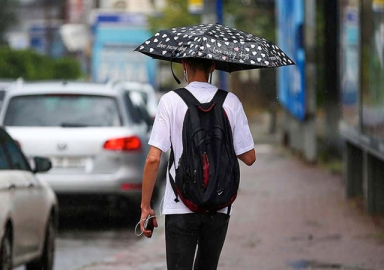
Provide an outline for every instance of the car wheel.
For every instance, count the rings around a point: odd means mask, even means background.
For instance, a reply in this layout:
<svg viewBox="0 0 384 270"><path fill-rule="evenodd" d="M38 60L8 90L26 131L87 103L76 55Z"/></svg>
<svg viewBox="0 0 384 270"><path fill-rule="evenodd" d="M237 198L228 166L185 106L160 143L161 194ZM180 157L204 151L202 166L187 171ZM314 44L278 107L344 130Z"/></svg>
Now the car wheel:
<svg viewBox="0 0 384 270"><path fill-rule="evenodd" d="M8 229L7 229L2 240L1 239L0 254L0 269L3 270L11 270L12 268L12 248L11 231Z"/></svg>
<svg viewBox="0 0 384 270"><path fill-rule="evenodd" d="M51 270L53 269L53 265L55 249L55 226L53 221L53 217L51 217L47 225L43 252L40 258L36 261L27 264L26 266L26 270Z"/></svg>

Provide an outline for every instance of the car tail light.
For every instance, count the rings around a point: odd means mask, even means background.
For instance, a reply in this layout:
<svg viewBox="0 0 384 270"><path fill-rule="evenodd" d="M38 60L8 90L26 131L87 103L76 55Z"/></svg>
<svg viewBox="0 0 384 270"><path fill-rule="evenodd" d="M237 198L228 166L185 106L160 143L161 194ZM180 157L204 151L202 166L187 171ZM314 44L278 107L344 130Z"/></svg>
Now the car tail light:
<svg viewBox="0 0 384 270"><path fill-rule="evenodd" d="M140 183L141 184L137 184L123 183L125 184L121 184L121 190L125 191L128 190L141 190L142 188L142 184Z"/></svg>
<svg viewBox="0 0 384 270"><path fill-rule="evenodd" d="M131 151L140 150L141 148L141 141L139 137L135 136L130 136L132 137L117 138L111 139L105 142L104 147L104 149L108 150L121 151Z"/></svg>

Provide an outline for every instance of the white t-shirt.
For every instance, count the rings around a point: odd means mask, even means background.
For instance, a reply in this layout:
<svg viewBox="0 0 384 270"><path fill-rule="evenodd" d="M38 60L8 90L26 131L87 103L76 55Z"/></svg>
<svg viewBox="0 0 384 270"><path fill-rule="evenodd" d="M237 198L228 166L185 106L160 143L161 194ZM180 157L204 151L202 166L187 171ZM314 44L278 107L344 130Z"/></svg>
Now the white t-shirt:
<svg viewBox="0 0 384 270"><path fill-rule="evenodd" d="M161 97L158 107L152 131L149 142L150 145L160 149L164 152L168 151L172 144L174 152L176 164L180 158L183 150L182 139L182 131L184 118L187 110L187 106L178 94L173 91L171 91ZM238 98L232 93L228 93L223 105L223 107L227 113L232 130L234 143L234 149L237 156L251 150L254 148L254 142L242 104ZM178 214L193 213L183 203L181 200L177 203L174 201L175 195L169 181L167 174L165 193L163 207L163 214ZM193 82L184 87L191 92L201 104L211 101L218 88L208 83L198 82ZM172 177L175 177L175 169L172 165L171 170ZM227 213L227 207L218 212Z"/></svg>

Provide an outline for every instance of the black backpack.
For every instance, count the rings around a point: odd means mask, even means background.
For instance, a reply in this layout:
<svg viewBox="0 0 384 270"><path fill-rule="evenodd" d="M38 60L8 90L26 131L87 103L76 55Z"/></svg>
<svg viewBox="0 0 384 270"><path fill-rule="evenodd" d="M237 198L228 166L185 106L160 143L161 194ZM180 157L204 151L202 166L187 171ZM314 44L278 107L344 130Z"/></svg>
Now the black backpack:
<svg viewBox="0 0 384 270"><path fill-rule="evenodd" d="M171 185L175 194L175 201L179 203L179 197L189 209L194 212L215 212L228 206L228 213L229 213L231 205L236 198L240 179L240 173L238 160L234 150L231 126L223 106L224 101L228 93L223 90L218 90L211 101L207 103L200 103L187 89L181 88L174 91L182 98L188 107L183 124L182 136L183 152L178 162L175 180L169 172L169 177ZM174 154L172 146L171 153L168 167L169 171L174 160Z"/></svg>

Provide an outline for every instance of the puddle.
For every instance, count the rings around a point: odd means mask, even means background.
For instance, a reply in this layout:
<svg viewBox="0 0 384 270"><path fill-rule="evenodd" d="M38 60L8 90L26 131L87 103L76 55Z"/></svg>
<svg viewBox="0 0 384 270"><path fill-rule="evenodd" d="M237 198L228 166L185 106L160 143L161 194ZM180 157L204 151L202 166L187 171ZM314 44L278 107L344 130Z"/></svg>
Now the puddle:
<svg viewBox="0 0 384 270"><path fill-rule="evenodd" d="M370 269L351 266L341 265L342 264L326 263L308 260L299 260L292 262L288 263L288 264L292 269L299 270L313 270L317 269L326 270L373 270L375 269Z"/></svg>
<svg viewBox="0 0 384 270"><path fill-rule="evenodd" d="M317 228L321 228L322 226L320 222L313 220L307 220L305 223L305 225Z"/></svg>
<svg viewBox="0 0 384 270"><path fill-rule="evenodd" d="M299 236L295 236L290 238L291 241L312 241L316 242L325 241L337 241L342 240L342 235L338 234L332 234L319 237L315 237L313 234L309 234L307 235Z"/></svg>

